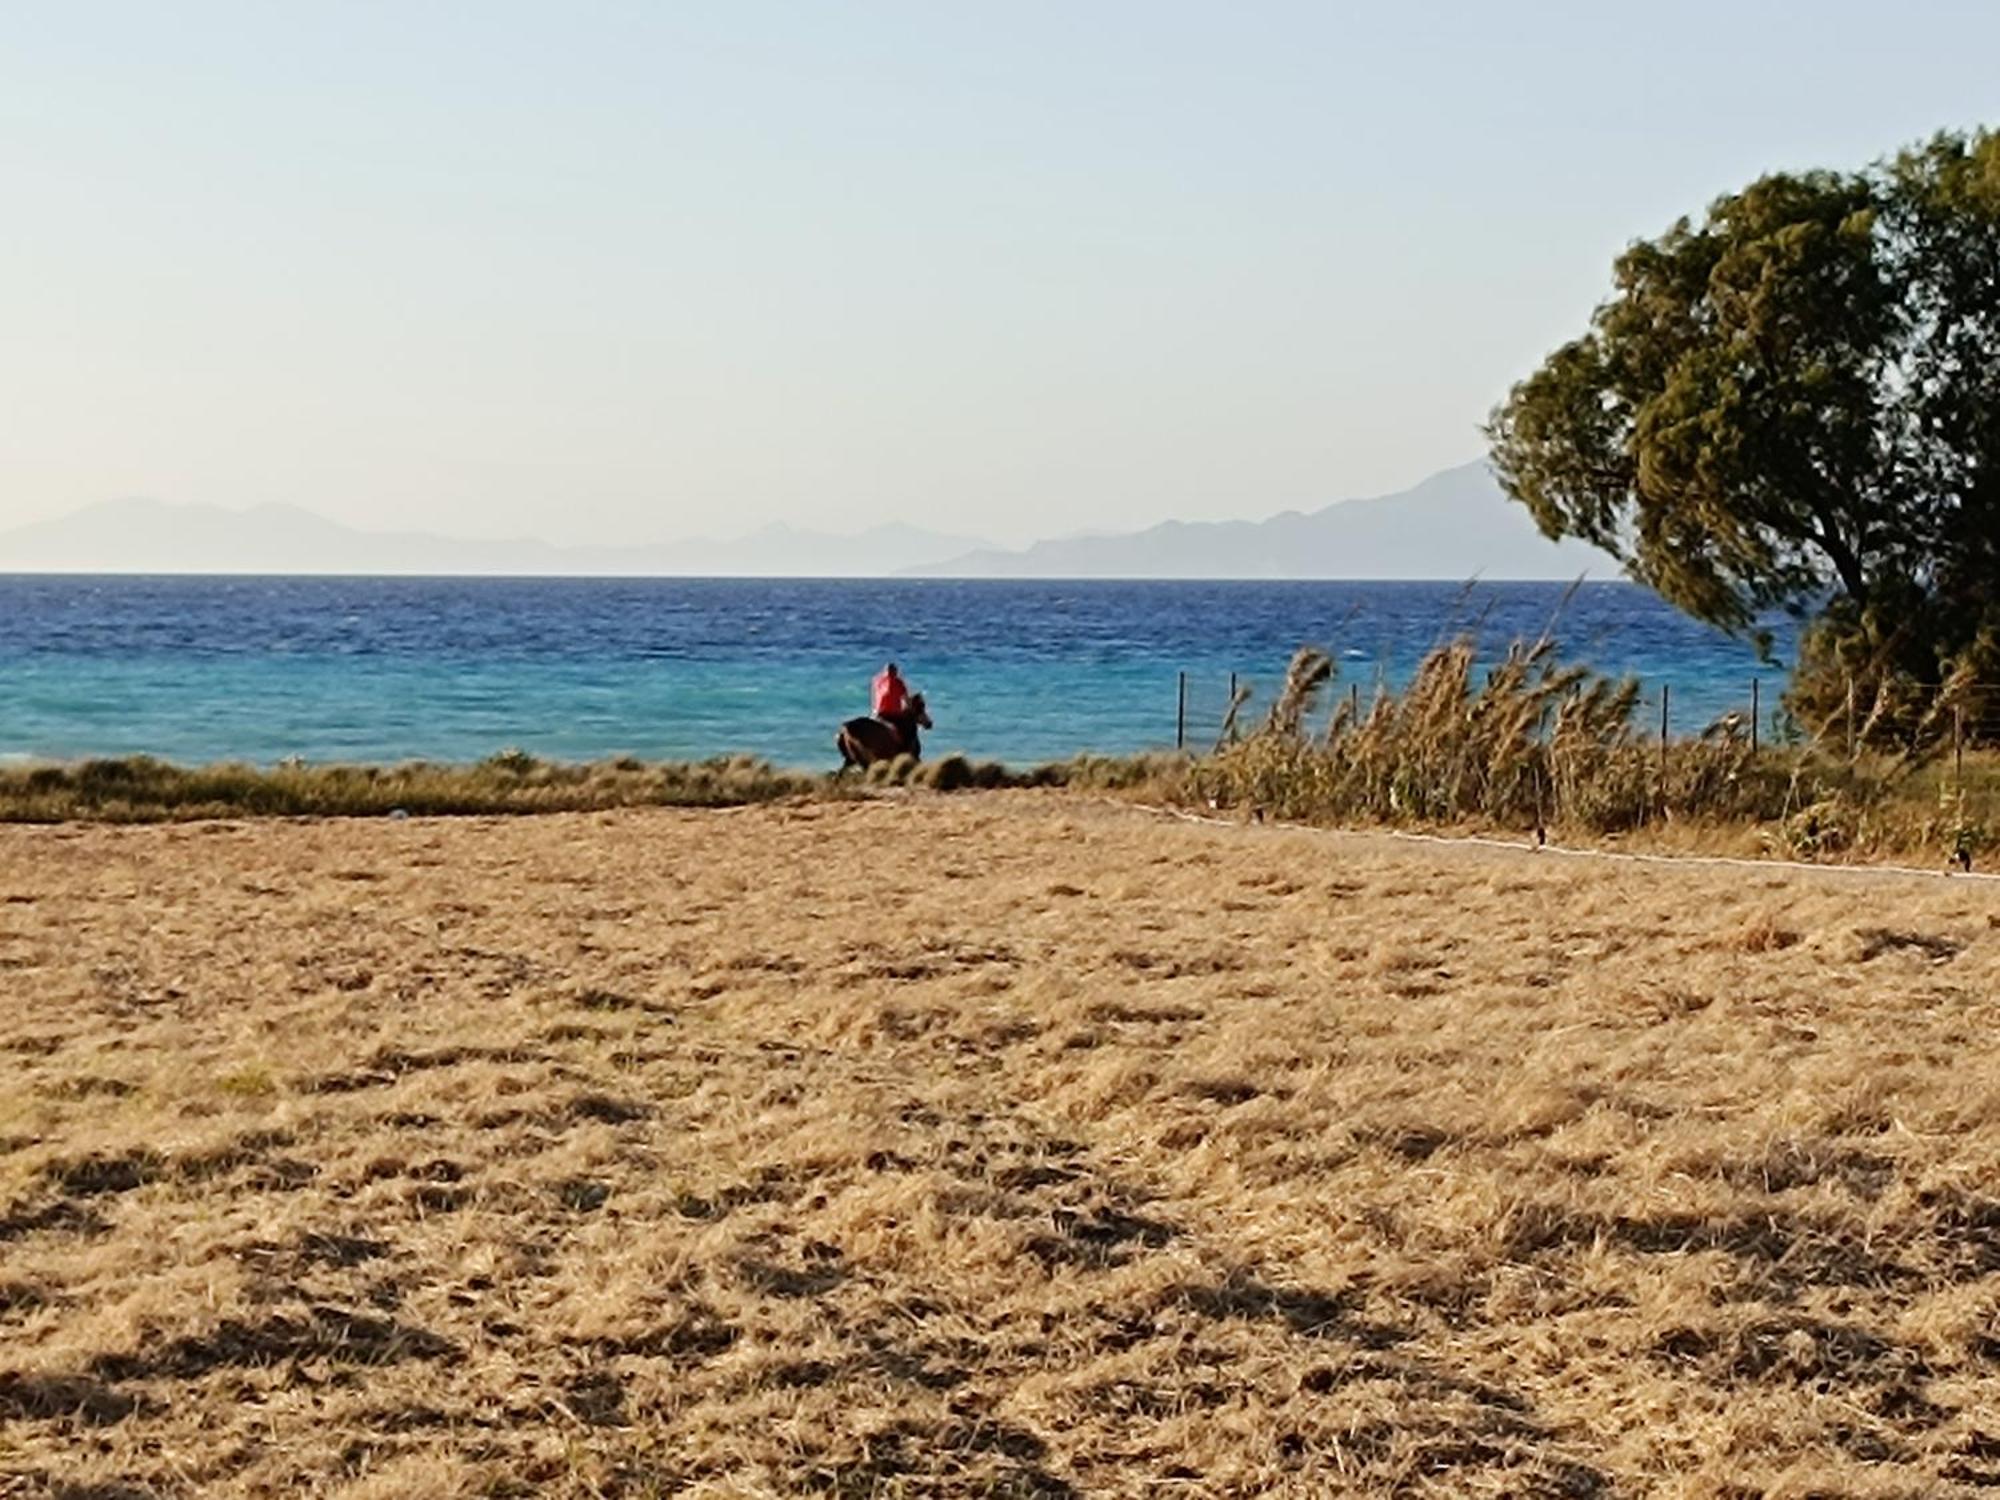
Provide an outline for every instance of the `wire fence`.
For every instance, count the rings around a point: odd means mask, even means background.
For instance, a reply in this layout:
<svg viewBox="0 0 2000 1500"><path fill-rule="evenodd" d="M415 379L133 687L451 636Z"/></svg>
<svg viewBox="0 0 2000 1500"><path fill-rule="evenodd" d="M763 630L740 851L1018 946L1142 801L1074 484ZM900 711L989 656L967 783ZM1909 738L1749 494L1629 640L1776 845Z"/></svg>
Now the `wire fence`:
<svg viewBox="0 0 2000 1500"><path fill-rule="evenodd" d="M1815 734L1784 703L1784 678L1751 676L1735 694L1704 682L1697 694L1682 693L1669 681L1643 685L1634 713L1634 728L1664 743L1718 733L1740 735L1754 748L1816 744L1852 759L1865 748L1890 740L1946 747L1959 756L1968 748L2000 746L2000 684L1898 684L1893 695L1850 682L1844 704L1836 705ZM1283 676L1254 681L1247 675L1179 672L1175 686L1175 748L1202 752L1263 725ZM1343 704L1355 720L1391 688L1350 682L1322 700L1318 717L1323 726Z"/></svg>

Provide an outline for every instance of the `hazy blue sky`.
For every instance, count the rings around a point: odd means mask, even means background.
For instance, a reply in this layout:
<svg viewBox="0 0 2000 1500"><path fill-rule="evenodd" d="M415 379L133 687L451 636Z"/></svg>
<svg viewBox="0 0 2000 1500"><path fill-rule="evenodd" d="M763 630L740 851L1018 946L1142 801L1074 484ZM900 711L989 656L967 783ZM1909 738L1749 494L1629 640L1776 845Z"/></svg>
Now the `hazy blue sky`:
<svg viewBox="0 0 2000 1500"><path fill-rule="evenodd" d="M1584 322L1619 247L1771 167L1857 164L1938 128L2000 121L2000 5L1993 0L1418 3L714 3L22 3L0 17L0 526L116 496L301 504L358 524L608 542L743 531L772 520L847 529L894 517L1005 538L1180 518L1248 517L1401 486L1479 452L1477 425L1509 383Z"/></svg>

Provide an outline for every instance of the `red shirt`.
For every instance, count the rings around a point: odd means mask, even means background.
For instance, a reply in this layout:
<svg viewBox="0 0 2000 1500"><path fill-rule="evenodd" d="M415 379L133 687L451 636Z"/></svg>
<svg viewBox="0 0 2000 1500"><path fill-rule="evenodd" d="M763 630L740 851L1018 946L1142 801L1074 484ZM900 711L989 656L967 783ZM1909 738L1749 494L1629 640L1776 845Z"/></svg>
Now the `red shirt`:
<svg viewBox="0 0 2000 1500"><path fill-rule="evenodd" d="M874 715L883 718L901 714L907 711L907 689L902 677L885 672L876 674L872 686Z"/></svg>

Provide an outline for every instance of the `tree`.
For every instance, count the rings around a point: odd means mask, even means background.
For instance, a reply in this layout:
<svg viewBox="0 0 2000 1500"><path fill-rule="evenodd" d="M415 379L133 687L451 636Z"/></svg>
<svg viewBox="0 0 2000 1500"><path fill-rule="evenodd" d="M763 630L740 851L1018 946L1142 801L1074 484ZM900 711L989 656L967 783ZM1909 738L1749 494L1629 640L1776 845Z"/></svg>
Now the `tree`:
<svg viewBox="0 0 2000 1500"><path fill-rule="evenodd" d="M2000 133L1946 134L1863 171L1774 174L1714 203L1698 227L1684 218L1656 241L1635 243L1615 262L1615 294L1597 308L1587 333L1553 353L1495 412L1486 430L1501 483L1551 537L1580 536L1620 556L1630 574L1697 618L1742 634L1775 609L1810 618L1793 683L1793 705L1813 724L1839 717L1857 680L1877 729L1915 735L1968 680L2000 681Z"/></svg>

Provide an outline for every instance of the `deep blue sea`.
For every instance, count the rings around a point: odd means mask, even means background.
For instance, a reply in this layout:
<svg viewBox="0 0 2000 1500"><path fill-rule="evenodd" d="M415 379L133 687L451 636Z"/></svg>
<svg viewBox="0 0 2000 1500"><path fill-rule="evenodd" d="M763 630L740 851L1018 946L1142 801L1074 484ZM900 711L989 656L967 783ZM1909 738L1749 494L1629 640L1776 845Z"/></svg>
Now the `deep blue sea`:
<svg viewBox="0 0 2000 1500"><path fill-rule="evenodd" d="M1658 684L1671 683L1675 731L1691 733L1722 713L1747 707L1751 677L1761 675L1768 706L1780 682L1749 646L1695 624L1631 584L1444 583L146 577L0 575L0 759L147 753L181 762L474 760L511 746L565 761L621 754L680 759L746 751L795 767L829 766L836 722L866 709L869 677L890 658L927 697L936 726L925 746L1017 763L1173 745L1178 673L1188 673L1188 739L1211 742L1235 671L1268 696L1300 643L1330 648L1346 685L1401 681L1424 651L1465 630L1495 649L1553 626L1565 658L1644 678L1657 713Z"/></svg>

